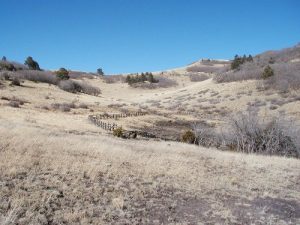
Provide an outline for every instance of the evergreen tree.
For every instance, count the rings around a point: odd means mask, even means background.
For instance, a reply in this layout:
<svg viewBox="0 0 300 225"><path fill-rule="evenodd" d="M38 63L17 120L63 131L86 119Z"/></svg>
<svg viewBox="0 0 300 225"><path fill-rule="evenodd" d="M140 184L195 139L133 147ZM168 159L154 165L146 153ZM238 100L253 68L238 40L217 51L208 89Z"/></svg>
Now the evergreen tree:
<svg viewBox="0 0 300 225"><path fill-rule="evenodd" d="M156 83L156 79L155 81L154 77L152 73L149 73L148 77L148 81L151 83Z"/></svg>
<svg viewBox="0 0 300 225"><path fill-rule="evenodd" d="M103 70L101 69L103 68L98 68L97 70L97 74L101 76L105 75L104 74Z"/></svg>
<svg viewBox="0 0 300 225"><path fill-rule="evenodd" d="M131 84L132 84L132 77L129 75L127 75L126 79L126 83Z"/></svg>
<svg viewBox="0 0 300 225"><path fill-rule="evenodd" d="M140 77L141 82L143 82L147 80L147 76L146 78L147 73L146 71L146 74L142 73Z"/></svg>
<svg viewBox="0 0 300 225"><path fill-rule="evenodd" d="M7 59L4 55L2 58L2 61L7 61Z"/></svg>
<svg viewBox="0 0 300 225"><path fill-rule="evenodd" d="M36 70L40 70L39 64L34 60L33 59L30 55L29 57L26 58L28 59L26 59L24 64L28 66L30 68L28 69Z"/></svg>
<svg viewBox="0 0 300 225"><path fill-rule="evenodd" d="M253 62L253 58L251 54L249 54L247 61L252 62Z"/></svg>
<svg viewBox="0 0 300 225"><path fill-rule="evenodd" d="M247 60L247 58L245 54L244 54L242 59L241 62L241 63L245 63Z"/></svg>

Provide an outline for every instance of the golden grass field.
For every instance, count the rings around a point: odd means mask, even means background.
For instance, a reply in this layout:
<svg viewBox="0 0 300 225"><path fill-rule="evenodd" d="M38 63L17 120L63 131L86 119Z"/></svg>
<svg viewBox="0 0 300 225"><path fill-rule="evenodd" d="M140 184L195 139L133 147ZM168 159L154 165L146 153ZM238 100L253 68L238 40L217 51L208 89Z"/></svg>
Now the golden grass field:
<svg viewBox="0 0 300 225"><path fill-rule="evenodd" d="M84 81L99 87L102 93L98 96L68 93L52 85L24 81L20 87L10 85L4 80L0 92L0 224L300 224L300 159L273 156L251 155L208 148L157 139L119 139L88 121L88 115L100 113L118 113L125 110L136 111L141 109L149 113L145 116L119 119L117 123L125 128L148 128L161 121L175 121L179 120L187 122L203 120L215 124L223 123L225 115L246 109L249 102L262 101L267 103L259 107L261 115L266 117L284 112L296 121L300 119L300 101L289 101L273 110L269 110L271 98L290 99L275 92L264 93L257 90L255 81L234 82L223 84L217 84L211 79L200 82L192 82L185 76L170 71L168 75L179 84L174 87L149 90L132 88L124 83L107 84L100 78L88 79ZM75 108L68 112L63 112L49 107L54 103L72 103L77 105L85 103L87 108ZM8 105L8 99L24 100L25 104L16 109ZM298 91L290 95L299 95Z"/></svg>

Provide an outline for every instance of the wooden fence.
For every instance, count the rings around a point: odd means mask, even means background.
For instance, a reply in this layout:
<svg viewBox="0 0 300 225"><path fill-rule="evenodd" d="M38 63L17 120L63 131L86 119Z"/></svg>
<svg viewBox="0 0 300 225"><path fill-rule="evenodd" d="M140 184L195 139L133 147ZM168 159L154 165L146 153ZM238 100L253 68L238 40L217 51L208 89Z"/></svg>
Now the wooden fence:
<svg viewBox="0 0 300 225"><path fill-rule="evenodd" d="M128 113L112 114L108 114L106 113L102 114L98 114L96 115L97 119L116 119L130 117L143 116L147 114L144 112L135 112L133 113Z"/></svg>
<svg viewBox="0 0 300 225"><path fill-rule="evenodd" d="M144 112L136 112L132 113L128 113L112 114L106 114L108 113L93 115L89 115L88 119L93 123L98 126L105 130L109 131L113 131L114 129L118 128L118 125L114 123L110 123L106 121L102 121L105 119L115 119L115 120L120 118L133 117L146 115L146 113Z"/></svg>
<svg viewBox="0 0 300 225"><path fill-rule="evenodd" d="M90 115L88 118L89 118L89 120L97 126L103 129L108 131L112 131L118 127L117 124L113 123L111 123L104 121L98 119L100 118L97 118L97 116Z"/></svg>

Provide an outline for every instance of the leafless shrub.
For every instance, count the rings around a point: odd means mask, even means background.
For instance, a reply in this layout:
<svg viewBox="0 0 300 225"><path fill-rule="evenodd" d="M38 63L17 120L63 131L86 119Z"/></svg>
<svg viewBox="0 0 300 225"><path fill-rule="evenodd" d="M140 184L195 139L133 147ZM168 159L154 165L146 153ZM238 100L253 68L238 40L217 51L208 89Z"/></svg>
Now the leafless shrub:
<svg viewBox="0 0 300 225"><path fill-rule="evenodd" d="M11 85L16 86L21 86L20 80L17 78L13 78L11 82Z"/></svg>
<svg viewBox="0 0 300 225"><path fill-rule="evenodd" d="M191 81L194 82L199 82L209 79L209 76L208 76L204 74L201 74L194 73L187 75L189 76Z"/></svg>
<svg viewBox="0 0 300 225"><path fill-rule="evenodd" d="M215 81L218 83L227 82L240 81L254 79L261 79L261 76L263 71L263 67L251 62L247 62L241 65L239 70L231 70L225 73L221 72L216 74L213 79Z"/></svg>
<svg viewBox="0 0 300 225"><path fill-rule="evenodd" d="M3 96L2 95L1 100L5 100L7 101L14 102L11 104L16 103L18 103L18 105L24 105L25 103L29 103L29 102L23 99L15 97L16 96L10 97Z"/></svg>
<svg viewBox="0 0 300 225"><path fill-rule="evenodd" d="M59 81L55 74L49 71L45 71L29 70L21 70L23 71L18 71L11 74L12 77L14 77L25 80L29 80L35 82L40 82L45 83L52 84L56 85L58 82Z"/></svg>
<svg viewBox="0 0 300 225"><path fill-rule="evenodd" d="M69 74L68 74L71 79L79 79L86 78L90 79L94 78L95 74L91 73L82 72L78 71L69 71Z"/></svg>
<svg viewBox="0 0 300 225"><path fill-rule="evenodd" d="M279 107L278 106L272 105L268 108L271 110L275 110Z"/></svg>
<svg viewBox="0 0 300 225"><path fill-rule="evenodd" d="M13 100L9 101L9 103L7 105L15 108L19 108L20 106L20 102L18 101Z"/></svg>
<svg viewBox="0 0 300 225"><path fill-rule="evenodd" d="M122 75L105 75L107 76L103 76L102 78L104 81L104 82L109 84L116 83L125 83L126 79L126 77Z"/></svg>
<svg viewBox="0 0 300 225"><path fill-rule="evenodd" d="M247 105L253 107L259 107L267 105L265 104L267 103L263 101L258 99L254 99L256 100L253 102L248 102Z"/></svg>
<svg viewBox="0 0 300 225"><path fill-rule="evenodd" d="M216 132L212 127L202 123L196 123L192 125L192 127L196 137L196 143L202 146L207 147L218 147L221 145L222 141L221 135L217 133Z"/></svg>
<svg viewBox="0 0 300 225"><path fill-rule="evenodd" d="M204 89L206 90L199 91L198 94L205 94L210 90L208 89Z"/></svg>
<svg viewBox="0 0 300 225"><path fill-rule="evenodd" d="M221 100L219 99L209 99L209 103L212 104L216 104L220 103Z"/></svg>
<svg viewBox="0 0 300 225"><path fill-rule="evenodd" d="M81 103L77 106L79 107L77 108L88 109L88 105L84 103Z"/></svg>
<svg viewBox="0 0 300 225"><path fill-rule="evenodd" d="M3 69L7 68L7 65L11 65L14 70L28 70L28 67L25 65L17 62L11 61L6 61L0 60L0 70Z"/></svg>
<svg viewBox="0 0 300 225"><path fill-rule="evenodd" d="M55 110L59 110L64 112L68 112L72 109L77 107L76 106L73 102L71 103L55 103L51 104L51 108Z"/></svg>
<svg viewBox="0 0 300 225"><path fill-rule="evenodd" d="M80 82L71 80L63 80L61 81L60 81L58 86L63 90L69 92L74 93L81 92L79 93L84 93L90 95L95 95L95 96L100 94L101 92L99 88L92 86L84 82Z"/></svg>
<svg viewBox="0 0 300 225"><path fill-rule="evenodd" d="M299 128L295 128L292 124L286 121L282 120L278 118L274 118L268 121L264 121L259 118L256 111L250 111L247 113L240 113L235 117L231 117L229 121L229 127L227 130L227 137L224 139L228 146L237 151L248 153L255 153L271 155L277 155L286 156L299 157L300 152L299 151L299 143L297 143L296 137L299 136Z"/></svg>
<svg viewBox="0 0 300 225"><path fill-rule="evenodd" d="M72 109L67 105L62 105L59 107L59 111L60 110L63 112L68 112Z"/></svg>
<svg viewBox="0 0 300 225"><path fill-rule="evenodd" d="M13 99L9 101L8 105L15 108L19 108L21 106L19 105L24 105L24 101L16 99Z"/></svg>
<svg viewBox="0 0 300 225"><path fill-rule="evenodd" d="M193 66L189 66L187 69L188 72L199 73L197 72L210 73L216 73L220 71L220 70L224 71L223 70L227 71L227 66L224 66L223 68L212 66L214 65L198 65L200 66L195 65Z"/></svg>
<svg viewBox="0 0 300 225"><path fill-rule="evenodd" d="M110 104L106 107L111 108L117 109L122 107L126 105L125 103L121 104L120 103L116 103L114 104Z"/></svg>
<svg viewBox="0 0 300 225"><path fill-rule="evenodd" d="M271 88L279 90L282 92L286 92L290 89L296 89L294 90L300 89L300 62L297 62L293 63L277 63L273 65L272 66L275 75L268 79L264 81L266 86L269 88Z"/></svg>
<svg viewBox="0 0 300 225"><path fill-rule="evenodd" d="M9 72L4 71L6 72L0 71L0 79L3 80L9 80L10 79Z"/></svg>
<svg viewBox="0 0 300 225"><path fill-rule="evenodd" d="M213 93L212 91L210 97L213 97L218 95L220 93L216 92L213 91Z"/></svg>
<svg viewBox="0 0 300 225"><path fill-rule="evenodd" d="M270 99L271 104L279 106L281 106L287 103L284 99L281 99L274 98Z"/></svg>

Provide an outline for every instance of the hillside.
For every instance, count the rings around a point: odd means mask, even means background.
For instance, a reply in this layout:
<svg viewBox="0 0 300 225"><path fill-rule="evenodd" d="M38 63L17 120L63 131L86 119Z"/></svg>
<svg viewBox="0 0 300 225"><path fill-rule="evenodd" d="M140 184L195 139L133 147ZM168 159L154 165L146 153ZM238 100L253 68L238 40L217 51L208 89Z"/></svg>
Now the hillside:
<svg viewBox="0 0 300 225"><path fill-rule="evenodd" d="M16 71L0 70L0 159L0 185L0 224L296 224L300 223L300 164L299 160L300 90L297 84L300 75L298 70L300 55L299 46L288 49L263 53L253 57L253 61L244 63L236 70L230 70L231 61L217 60L201 60L182 68L153 73L158 84L146 82L136 86L127 84L124 76L104 77L89 73L71 72L69 80L58 80L52 71L32 71L25 67ZM222 136L230 135L228 126L239 113L254 112L264 122L274 119L289 128L289 133L279 134L282 148L290 151L259 152L250 154L240 152ZM126 131L137 132L136 138L119 138L112 135L113 130L103 129L103 124L114 124ZM255 67L262 71L269 63L276 75L268 79L247 74ZM183 143L182 135L191 129L198 138L193 144ZM277 85L279 81L285 82L285 90ZM288 69L282 70L283 64Z"/></svg>

